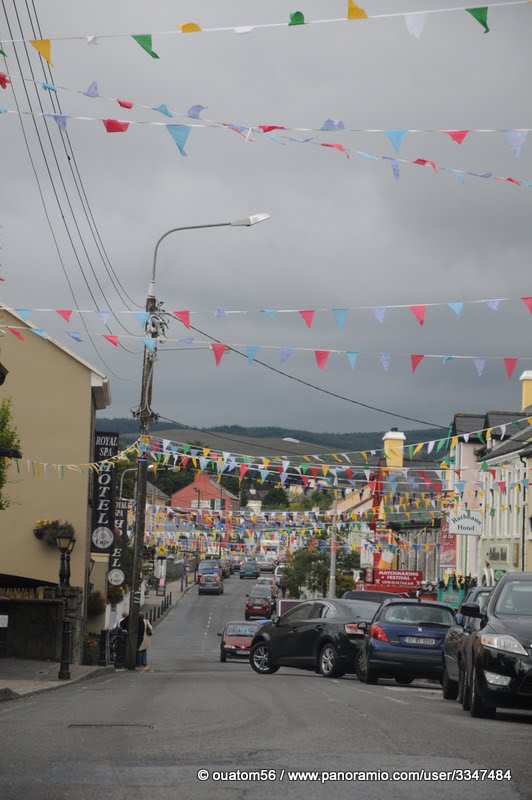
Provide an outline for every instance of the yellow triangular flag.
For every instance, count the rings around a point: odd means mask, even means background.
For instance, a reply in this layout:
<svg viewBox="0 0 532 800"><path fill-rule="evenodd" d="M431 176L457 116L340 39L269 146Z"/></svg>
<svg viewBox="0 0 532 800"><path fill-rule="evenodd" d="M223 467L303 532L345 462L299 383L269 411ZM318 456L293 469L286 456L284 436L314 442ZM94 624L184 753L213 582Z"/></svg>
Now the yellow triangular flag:
<svg viewBox="0 0 532 800"><path fill-rule="evenodd" d="M367 14L365 10L357 6L353 0L348 0L348 5L347 20L353 20L368 19Z"/></svg>
<svg viewBox="0 0 532 800"><path fill-rule="evenodd" d="M413 453L413 455L416 455L421 450L424 445L424 442L420 443L418 443L415 447Z"/></svg>
<svg viewBox="0 0 532 800"><path fill-rule="evenodd" d="M51 41L48 39L42 39L38 40L29 40L29 42L37 51L48 63L52 67L54 66L51 61Z"/></svg>
<svg viewBox="0 0 532 800"><path fill-rule="evenodd" d="M202 30L200 26L193 22L189 23L185 23L178 26L182 33L199 32Z"/></svg>

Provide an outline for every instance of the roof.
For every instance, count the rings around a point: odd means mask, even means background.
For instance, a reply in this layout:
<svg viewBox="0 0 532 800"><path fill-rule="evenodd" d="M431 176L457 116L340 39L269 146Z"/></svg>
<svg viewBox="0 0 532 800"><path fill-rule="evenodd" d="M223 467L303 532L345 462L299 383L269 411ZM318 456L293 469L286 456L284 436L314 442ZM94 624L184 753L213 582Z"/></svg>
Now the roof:
<svg viewBox="0 0 532 800"><path fill-rule="evenodd" d="M147 495L153 494L153 495L158 497L169 501L172 498L153 484L148 481L146 485L147 489Z"/></svg>
<svg viewBox="0 0 532 800"><path fill-rule="evenodd" d="M452 435L454 436L466 434L483 429L485 420L485 413L456 413L453 420L452 427Z"/></svg>
<svg viewBox="0 0 532 800"><path fill-rule="evenodd" d="M518 420L522 419L526 415L521 411L514 411L510 412L504 411L487 411L485 418L485 423L482 427L486 428L499 427L503 425L509 425ZM500 437L500 431L493 431L492 437ZM529 426L525 423L523 423L527 427Z"/></svg>
<svg viewBox="0 0 532 800"><path fill-rule="evenodd" d="M239 501L239 497L231 492L216 481L209 479L209 483L218 490L219 490L221 494L234 500Z"/></svg>
<svg viewBox="0 0 532 800"><path fill-rule="evenodd" d="M46 334L44 340L61 350L71 358L76 361L91 372L91 387L95 403L97 410L103 410L111 404L111 399L109 383L106 375L87 361L71 350ZM0 310L4 311L18 321L29 330L35 331L41 330L30 322L25 320L20 316L11 308L0 302Z"/></svg>
<svg viewBox="0 0 532 800"><path fill-rule="evenodd" d="M508 437L501 441L497 440L490 449L483 447L477 451L477 460L482 461L501 457L507 455L513 454L523 450L530 444L532 444L532 430L526 422L523 427L519 431L516 427L514 434L510 433Z"/></svg>

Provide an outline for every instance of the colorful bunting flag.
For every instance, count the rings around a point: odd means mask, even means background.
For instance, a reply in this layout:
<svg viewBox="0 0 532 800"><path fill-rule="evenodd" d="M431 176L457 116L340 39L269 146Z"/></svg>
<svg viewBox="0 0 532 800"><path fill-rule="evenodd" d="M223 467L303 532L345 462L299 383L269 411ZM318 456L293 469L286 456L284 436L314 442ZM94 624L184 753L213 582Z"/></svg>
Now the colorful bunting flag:
<svg viewBox="0 0 532 800"><path fill-rule="evenodd" d="M300 11L290 12L290 20L288 24L290 26L301 25L305 24L304 14Z"/></svg>
<svg viewBox="0 0 532 800"><path fill-rule="evenodd" d="M144 34L142 35L133 35L132 37L140 46L144 50L154 59L159 59L159 56L153 51L152 46L152 34Z"/></svg>
<svg viewBox="0 0 532 800"><path fill-rule="evenodd" d="M408 33L414 37L419 40L424 29L427 20L426 14L421 13L419 14L409 14L405 15L405 22Z"/></svg>
<svg viewBox="0 0 532 800"><path fill-rule="evenodd" d="M226 345L221 343L211 343L211 347L214 353L216 366L219 366L223 355L226 349Z"/></svg>
<svg viewBox="0 0 532 800"><path fill-rule="evenodd" d="M313 320L315 311L311 309L307 310L299 310L298 312L305 322L308 328L311 328Z"/></svg>
<svg viewBox="0 0 532 800"><path fill-rule="evenodd" d="M20 340L24 341L24 337L20 331L15 328L10 326L6 326L8 330Z"/></svg>
<svg viewBox="0 0 532 800"><path fill-rule="evenodd" d="M81 93L88 97L94 98L99 97L98 87L96 81L93 81L85 92Z"/></svg>
<svg viewBox="0 0 532 800"><path fill-rule="evenodd" d="M319 369L323 369L326 364L330 354L330 351L326 350L314 350L317 365Z"/></svg>
<svg viewBox="0 0 532 800"><path fill-rule="evenodd" d="M73 310L63 309L57 309L57 314L63 318L66 322L70 322L71 317L73 312L71 311Z"/></svg>
<svg viewBox="0 0 532 800"><path fill-rule="evenodd" d="M127 109L132 109L133 107L133 102L119 99L117 97L117 103L118 103L120 107Z"/></svg>
<svg viewBox="0 0 532 800"><path fill-rule="evenodd" d="M104 119L102 121L107 133L126 132L128 129L130 123L114 119Z"/></svg>
<svg viewBox="0 0 532 800"><path fill-rule="evenodd" d="M355 4L354 0L348 0L347 20L356 20L367 19L367 14L364 9L360 7Z"/></svg>
<svg viewBox="0 0 532 800"><path fill-rule="evenodd" d="M521 298L527 307L530 313L532 314L532 297L528 296L530 297L523 297Z"/></svg>
<svg viewBox="0 0 532 800"><path fill-rule="evenodd" d="M477 371L478 376L480 377L483 373L486 361L486 359L484 358L474 358L474 364Z"/></svg>
<svg viewBox="0 0 532 800"><path fill-rule="evenodd" d="M118 336L116 335L104 335L103 338L104 338L116 347L118 347Z"/></svg>
<svg viewBox="0 0 532 800"><path fill-rule="evenodd" d="M200 26L197 23L191 22L189 23L185 23L178 26L179 30L183 33L201 32L202 30Z"/></svg>
<svg viewBox="0 0 532 800"><path fill-rule="evenodd" d="M351 351L347 351L346 356L351 367L353 369L355 368L358 355L358 352Z"/></svg>
<svg viewBox="0 0 532 800"><path fill-rule="evenodd" d="M506 368L508 379L511 379L513 373L517 364L518 360L517 358L504 358L504 363Z"/></svg>
<svg viewBox="0 0 532 800"><path fill-rule="evenodd" d="M246 349L247 357L248 361L248 365L251 366L257 354L260 350L261 348L258 346L247 346Z"/></svg>
<svg viewBox="0 0 532 800"><path fill-rule="evenodd" d="M42 57L46 60L48 64L52 67L54 66L51 61L51 39L41 39L39 40L29 40L29 44L33 46Z"/></svg>
<svg viewBox="0 0 532 800"><path fill-rule="evenodd" d="M488 7L481 7L477 8L469 8L465 9L468 13L472 15L483 28L485 33L489 32L489 28L487 22L488 11Z"/></svg>
<svg viewBox="0 0 532 800"><path fill-rule="evenodd" d="M424 323L426 305L415 305L409 307L411 311L422 327Z"/></svg>
<svg viewBox="0 0 532 800"><path fill-rule="evenodd" d="M184 149L187 140L191 129L189 126L168 124L166 128L177 146L182 156L188 156Z"/></svg>
<svg viewBox="0 0 532 800"><path fill-rule="evenodd" d="M294 352L293 348L289 347L286 347L282 349L280 359L280 363L283 364L292 356Z"/></svg>
<svg viewBox="0 0 532 800"><path fill-rule="evenodd" d="M190 310L182 310L180 311L174 311L172 312L175 317L184 324L187 329L191 328L190 327Z"/></svg>
<svg viewBox="0 0 532 800"><path fill-rule="evenodd" d="M153 108L153 110L158 112L168 117L172 117L173 116L171 112L167 108L166 104L162 104L157 107Z"/></svg>
<svg viewBox="0 0 532 800"><path fill-rule="evenodd" d="M391 354L389 353L380 353L379 358L381 364L385 372L388 372L391 362Z"/></svg>
<svg viewBox="0 0 532 800"><path fill-rule="evenodd" d="M423 360L424 356L425 355L419 354L411 354L410 356L412 369L412 373L414 374L421 361Z"/></svg>
<svg viewBox="0 0 532 800"><path fill-rule="evenodd" d="M67 335L71 337L74 341L78 342L82 342L83 340L80 333L75 331L66 331Z"/></svg>
<svg viewBox="0 0 532 800"><path fill-rule="evenodd" d="M323 124L320 130L325 131L336 130L336 131L340 130L344 130L345 128L344 122L341 120L331 119L327 119Z"/></svg>
<svg viewBox="0 0 532 800"><path fill-rule="evenodd" d="M187 112L187 116L195 119L199 119L202 111L207 109L208 107L204 106L200 104L197 104L190 107Z"/></svg>
<svg viewBox="0 0 532 800"><path fill-rule="evenodd" d="M405 129L393 129L391 130L385 130L384 132L392 144L396 153L399 153L404 137L408 131Z"/></svg>
<svg viewBox="0 0 532 800"><path fill-rule="evenodd" d="M516 158L520 158L522 147L526 140L528 135L528 131L520 130L507 130L504 135L506 140L511 147L513 153Z"/></svg>
<svg viewBox="0 0 532 800"><path fill-rule="evenodd" d="M344 309L336 308L337 309L332 309L338 329L342 331L344 330L345 324L347 319L348 309Z"/></svg>
<svg viewBox="0 0 532 800"><path fill-rule="evenodd" d="M143 329L145 329L146 325L147 322L150 316L150 313L146 311L138 311L134 313L138 321L142 328Z"/></svg>
<svg viewBox="0 0 532 800"><path fill-rule="evenodd" d="M373 314L375 318L379 323L383 323L386 312L386 307L375 307L371 309Z"/></svg>
<svg viewBox="0 0 532 800"><path fill-rule="evenodd" d="M459 317L462 311L463 307L463 302L450 302L452 303L448 303L449 308L455 313L457 317Z"/></svg>
<svg viewBox="0 0 532 800"><path fill-rule="evenodd" d="M446 130L445 133L448 134L451 139L458 144L462 144L462 143L468 134L470 130L456 130L454 131L450 130Z"/></svg>

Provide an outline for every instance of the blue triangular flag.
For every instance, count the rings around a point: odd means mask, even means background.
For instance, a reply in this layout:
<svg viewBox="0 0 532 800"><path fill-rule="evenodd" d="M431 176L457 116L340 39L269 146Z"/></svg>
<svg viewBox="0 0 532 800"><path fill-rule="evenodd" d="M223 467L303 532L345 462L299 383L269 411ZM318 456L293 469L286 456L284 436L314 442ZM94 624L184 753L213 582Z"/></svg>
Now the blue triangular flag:
<svg viewBox="0 0 532 800"><path fill-rule="evenodd" d="M45 333L43 329L36 328L32 328L34 329L31 329L33 333L45 339L47 338Z"/></svg>
<svg viewBox="0 0 532 800"><path fill-rule="evenodd" d="M81 336L79 332L71 331L66 331L66 334L70 337L75 341L77 342L81 342L83 341Z"/></svg>
<svg viewBox="0 0 532 800"><path fill-rule="evenodd" d="M173 139L179 150L182 156L186 156L187 154L184 149L188 136L191 130L189 126L177 125L166 125L167 130Z"/></svg>
<svg viewBox="0 0 532 800"><path fill-rule="evenodd" d="M255 358L255 357L260 350L260 346L247 346L246 349L248 361L249 366L251 366Z"/></svg>
<svg viewBox="0 0 532 800"><path fill-rule="evenodd" d="M143 311L137 311L139 312L134 312L134 313L142 328L145 329L147 321L148 321L150 315L149 312Z"/></svg>
<svg viewBox="0 0 532 800"><path fill-rule="evenodd" d="M156 342L156 338L148 337L144 337L143 339L143 343L150 353L153 353L155 348Z"/></svg>
<svg viewBox="0 0 532 800"><path fill-rule="evenodd" d="M396 153L399 153L404 137L408 131L405 129L393 129L391 130L385 130L384 132L392 144Z"/></svg>
<svg viewBox="0 0 532 800"><path fill-rule="evenodd" d="M355 153L355 154L370 160L382 160L377 156L363 151L353 150L351 152Z"/></svg>
<svg viewBox="0 0 532 800"><path fill-rule="evenodd" d="M275 318L276 314L277 314L277 310L272 308L264 308L263 311L269 318Z"/></svg>
<svg viewBox="0 0 532 800"><path fill-rule="evenodd" d="M459 317L462 311L463 307L463 302L451 302L449 303L448 304L449 308L455 313L457 317Z"/></svg>
<svg viewBox="0 0 532 800"><path fill-rule="evenodd" d="M499 299L492 299L494 300L490 300L486 301L486 304L491 310L498 311L498 309L500 301Z"/></svg>
<svg viewBox="0 0 532 800"><path fill-rule="evenodd" d="M7 108L1 107L0 110L0 114L4 114L7 113Z"/></svg>
<svg viewBox="0 0 532 800"><path fill-rule="evenodd" d="M98 311L97 313L104 325L107 325L110 316L110 312L104 311Z"/></svg>
<svg viewBox="0 0 532 800"><path fill-rule="evenodd" d="M444 365L450 361L453 360L453 356L451 355L444 355L442 359Z"/></svg>
<svg viewBox="0 0 532 800"><path fill-rule="evenodd" d="M485 358L474 358L473 361L479 377L482 375L485 366L486 360Z"/></svg>
<svg viewBox="0 0 532 800"><path fill-rule="evenodd" d="M214 317L217 318L225 318L229 316L223 307L217 307L217 308L214 313Z"/></svg>
<svg viewBox="0 0 532 800"><path fill-rule="evenodd" d="M293 348L289 347L287 347L282 349L280 363L283 364L292 356L294 352Z"/></svg>
<svg viewBox="0 0 532 800"><path fill-rule="evenodd" d="M345 128L344 122L341 120L331 119L327 119L323 124L321 130L323 131L340 130L344 130Z"/></svg>
<svg viewBox="0 0 532 800"><path fill-rule="evenodd" d="M333 309L333 313L335 317L336 323L339 329L343 332L347 318L348 309L342 308L336 308L338 309Z"/></svg>
<svg viewBox="0 0 532 800"><path fill-rule="evenodd" d="M465 178L464 171L462 170L457 169L453 168L447 168L449 172L450 172L458 178L462 184L465 183Z"/></svg>
<svg viewBox="0 0 532 800"><path fill-rule="evenodd" d="M400 178L400 170L399 165L396 159L391 157L385 156L382 158L391 162L394 179L398 181Z"/></svg>
<svg viewBox="0 0 532 800"><path fill-rule="evenodd" d="M162 104L157 107L153 108L153 110L159 112L164 115L168 117L172 117L173 116L171 112L167 108L166 104Z"/></svg>
<svg viewBox="0 0 532 800"><path fill-rule="evenodd" d="M388 372L391 362L391 354L389 353L380 353L379 358L381 364L385 372Z"/></svg>
<svg viewBox="0 0 532 800"><path fill-rule="evenodd" d="M352 351L346 351L346 356L351 367L353 369L355 368L358 355L358 352Z"/></svg>
<svg viewBox="0 0 532 800"><path fill-rule="evenodd" d="M57 88L52 84L45 82L41 84L41 85L44 90L50 91L56 93L58 92Z"/></svg>
<svg viewBox="0 0 532 800"><path fill-rule="evenodd" d="M508 143L512 148L513 153L516 158L520 158L522 147L526 140L528 135L528 131L524 130L507 130L504 134L505 138Z"/></svg>
<svg viewBox="0 0 532 800"><path fill-rule="evenodd" d="M60 114L45 114L55 120L58 126L61 131L66 131L67 127L67 116Z"/></svg>
<svg viewBox="0 0 532 800"><path fill-rule="evenodd" d="M18 316L20 316L23 321L26 322L32 312L32 309L15 308L14 310Z"/></svg>
<svg viewBox="0 0 532 800"><path fill-rule="evenodd" d="M86 96L92 98L99 97L98 87L96 81L93 81L85 92L81 92Z"/></svg>
<svg viewBox="0 0 532 800"><path fill-rule="evenodd" d="M208 107L198 104L189 108L187 112L187 116L192 118L199 119L199 115L200 115L202 111L207 109Z"/></svg>
<svg viewBox="0 0 532 800"><path fill-rule="evenodd" d="M373 314L375 318L378 322L383 323L386 311L386 307L375 307L371 309Z"/></svg>

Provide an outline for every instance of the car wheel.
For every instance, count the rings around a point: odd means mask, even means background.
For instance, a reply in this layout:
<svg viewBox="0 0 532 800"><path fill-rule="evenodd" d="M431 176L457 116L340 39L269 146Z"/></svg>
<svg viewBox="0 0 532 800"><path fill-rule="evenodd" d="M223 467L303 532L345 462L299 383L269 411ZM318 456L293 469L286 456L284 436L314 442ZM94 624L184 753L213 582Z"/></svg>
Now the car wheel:
<svg viewBox="0 0 532 800"><path fill-rule="evenodd" d="M461 689L462 697L461 701L463 710L468 711L470 710L470 695L466 672L465 673L465 669L460 670L460 675L462 687Z"/></svg>
<svg viewBox="0 0 532 800"><path fill-rule="evenodd" d="M224 651L221 651L220 654L220 662L225 663L227 659Z"/></svg>
<svg viewBox="0 0 532 800"><path fill-rule="evenodd" d="M358 680L362 682L364 681L363 657L363 653L360 651L356 657L355 664L355 670Z"/></svg>
<svg viewBox="0 0 532 800"><path fill-rule="evenodd" d="M476 667L474 667L471 682L469 696L470 694L470 712L472 717L481 718L491 718L495 717L496 711L496 707L486 703L479 693L477 673Z"/></svg>
<svg viewBox="0 0 532 800"><path fill-rule="evenodd" d="M404 675L399 675L395 677L395 681L400 685L409 685L413 682L414 678L412 676Z"/></svg>
<svg viewBox="0 0 532 800"><path fill-rule="evenodd" d="M278 671L279 667L271 663L271 655L269 645L265 642L258 642L251 648L250 657L250 663L254 671L255 671L259 674L272 674Z"/></svg>
<svg viewBox="0 0 532 800"><path fill-rule="evenodd" d="M444 662L441 685L442 685L442 691L443 699L448 700L456 700L458 695L458 686L457 682L450 679L448 673L446 662Z"/></svg>
<svg viewBox="0 0 532 800"><path fill-rule="evenodd" d="M340 671L339 658L336 649L332 643L328 642L323 647L320 652L318 659L318 664L320 673L323 677L330 678L337 678Z"/></svg>

